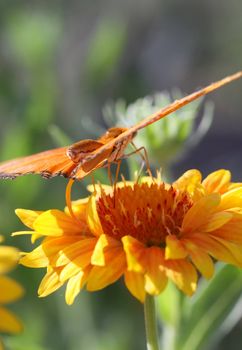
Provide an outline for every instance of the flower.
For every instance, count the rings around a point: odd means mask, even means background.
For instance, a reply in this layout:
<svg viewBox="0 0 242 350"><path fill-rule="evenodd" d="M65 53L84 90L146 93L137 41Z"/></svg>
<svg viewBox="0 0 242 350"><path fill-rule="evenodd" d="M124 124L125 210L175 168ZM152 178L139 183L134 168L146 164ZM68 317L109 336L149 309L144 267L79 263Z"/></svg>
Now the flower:
<svg viewBox="0 0 242 350"><path fill-rule="evenodd" d="M71 304L84 285L88 291L95 291L103 288L124 276L125 285L136 298L143 302L147 293L151 295L158 295L164 290L169 279L173 281L181 291L190 296L195 292L199 274L208 279L214 275L214 261L222 261L242 268L242 183L232 183L230 172L222 169L214 172L204 179L198 170L189 170L172 184L164 184L159 177L143 177L140 182L118 182L115 187L98 185L89 197L72 203L72 210L65 209L65 211L51 210L41 212L19 209L16 212L20 219L33 230L14 234L31 234L33 240L42 237L40 245L31 252L25 254L20 261L23 265L31 267L47 267L47 272L39 287L39 295L43 297L53 292L67 282L66 295L66 303Z"/></svg>
<svg viewBox="0 0 242 350"><path fill-rule="evenodd" d="M13 334L18 333L22 330L22 324L18 318L11 312L1 305L4 305L10 303L19 299L23 294L23 288L17 282L10 278L4 275L8 272L17 264L19 257L19 252L16 248L8 246L0 246L0 332ZM0 236L1 243L4 237ZM1 343L0 348L1 350Z"/></svg>

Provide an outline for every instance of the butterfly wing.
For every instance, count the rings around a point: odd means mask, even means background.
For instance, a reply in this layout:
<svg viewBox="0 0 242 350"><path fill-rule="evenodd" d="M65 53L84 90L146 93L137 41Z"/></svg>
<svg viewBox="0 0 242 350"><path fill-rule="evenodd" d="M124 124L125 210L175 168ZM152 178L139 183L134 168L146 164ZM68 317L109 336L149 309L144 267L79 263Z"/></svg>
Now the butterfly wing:
<svg viewBox="0 0 242 350"><path fill-rule="evenodd" d="M8 178L13 179L19 176L30 174L39 174L42 176L47 178L52 177L59 175L66 177L70 177L72 172L77 165L67 156L67 151L68 147L64 147L46 151L25 157L20 158L9 161L4 162L0 164L0 178Z"/></svg>

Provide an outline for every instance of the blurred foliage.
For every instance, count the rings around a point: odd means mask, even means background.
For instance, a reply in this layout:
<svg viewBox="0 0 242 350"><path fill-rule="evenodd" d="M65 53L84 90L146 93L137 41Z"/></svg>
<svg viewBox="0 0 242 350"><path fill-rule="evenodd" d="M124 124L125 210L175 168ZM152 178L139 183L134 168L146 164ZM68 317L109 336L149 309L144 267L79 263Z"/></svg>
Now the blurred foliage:
<svg viewBox="0 0 242 350"><path fill-rule="evenodd" d="M78 139L97 136L105 128L104 123L99 121L102 107L108 99L116 100L120 95L129 102L154 91L170 88L175 85L191 91L198 85L207 83L238 69L242 52L241 45L241 2L236 0L213 3L207 0L196 4L190 0L185 3L175 2L140 1L114 3L108 2L94 3L83 1L19 1L0 2L0 159L9 159L70 143ZM91 350L125 349L140 350L145 349L145 342L142 306L130 296L120 282L99 293L88 294L83 292L71 308L64 304L63 290L45 299L37 299L37 287L42 276L41 272L20 267L13 275L26 287L26 297L13 307L25 323L25 333L16 337L4 337L7 350L71 350L87 348ZM197 325L194 329L196 344L187 335L191 326L188 317L183 323L184 336L180 337L179 350L189 340L189 345L207 349L209 344L203 344L201 337L211 339L208 327L212 309L217 333L213 348L223 350L232 347L239 350L242 339L240 326L237 322L242 311L241 305L236 303L240 296L241 275L227 270L215 280L208 290L202 288L197 300L192 299L186 307L195 318L190 319ZM59 178L46 181L38 177L29 176L11 181L1 181L0 186L1 199L0 204L0 233L6 235L8 245L12 243L9 233L22 228L14 214L14 209L18 207L38 209L63 208L65 204L64 195L66 180ZM228 145L233 145L241 129L239 85L222 90L216 102L217 116L215 126L202 144L203 150L208 144L210 155L195 151L191 152L202 170L213 171L212 150L223 133L230 132L229 143L221 139L219 151L220 167L228 163L241 180L242 170L235 152L241 157L240 147L234 147L228 154ZM196 104L168 119L162 125L139 135L144 143L145 133L153 143L152 162L157 166L170 166L170 160L176 158L184 146L196 145L192 139L187 143L187 137L194 125L193 110L199 108ZM169 302L159 302L162 316L169 324L164 330L166 342L172 339L171 335L180 323L181 309L185 304L171 288L163 295ZM145 118L160 102L147 98L126 109L120 122L136 123L136 117ZM195 132L198 141L211 121L206 116ZM85 196L88 179L75 186L75 196ZM30 250L30 242L17 237L12 244L24 250ZM231 314L237 306L237 317L227 323L221 320ZM102 181L107 181L105 170L94 175ZM220 291L225 291L218 303L214 303L214 296ZM206 324L199 324L200 316L205 310ZM210 105L206 105L202 115L211 115ZM162 95L163 103L169 102L170 96ZM84 116L92 115L92 121ZM156 161L162 158L164 164ZM134 167L138 167L133 157Z"/></svg>

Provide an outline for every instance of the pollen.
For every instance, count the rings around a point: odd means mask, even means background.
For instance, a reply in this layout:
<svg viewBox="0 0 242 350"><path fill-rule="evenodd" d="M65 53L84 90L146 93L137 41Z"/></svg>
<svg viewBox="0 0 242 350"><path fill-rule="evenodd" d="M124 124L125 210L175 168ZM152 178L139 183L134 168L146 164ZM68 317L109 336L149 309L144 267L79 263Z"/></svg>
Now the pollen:
<svg viewBox="0 0 242 350"><path fill-rule="evenodd" d="M128 235L132 236L148 246L157 246L164 247L167 235L175 235L179 236L182 223L184 216L193 204L192 200L188 194L170 186L168 190L163 183L154 183L149 184L147 183L128 185L116 189L115 193L107 194L103 191L97 202L97 209L101 224L105 233L118 239L120 239L124 236Z"/></svg>

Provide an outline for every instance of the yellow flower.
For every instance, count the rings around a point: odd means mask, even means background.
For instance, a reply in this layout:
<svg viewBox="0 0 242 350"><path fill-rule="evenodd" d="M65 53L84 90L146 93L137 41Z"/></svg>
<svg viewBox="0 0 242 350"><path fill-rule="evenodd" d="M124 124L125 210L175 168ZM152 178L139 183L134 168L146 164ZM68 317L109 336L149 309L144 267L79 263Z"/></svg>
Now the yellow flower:
<svg viewBox="0 0 242 350"><path fill-rule="evenodd" d="M88 291L95 291L103 288L124 276L125 285L136 298L143 302L146 294L157 295L163 291L169 278L186 294L191 295L195 292L199 273L209 280L214 272L214 261L218 260L242 267L242 183L231 183L230 171L223 170L216 171L203 180L199 170L189 170L172 184L164 184L160 178L145 177L138 183L121 181L115 188L104 186L94 191L91 197L72 203L72 211L51 210L44 212L37 212L20 209L16 213L24 223L34 231L28 231L34 238L45 236L40 245L21 259L23 265L31 267L47 267L47 272L39 288L39 296L45 296L53 292L67 282L66 301L71 304L84 285Z"/></svg>
<svg viewBox="0 0 242 350"><path fill-rule="evenodd" d="M2 306L17 300L23 295L23 289L17 282L3 274L9 272L12 268L16 266L19 258L19 252L16 248L8 246L0 246L0 332L13 334L18 333L22 330L22 325L19 319L11 312ZM0 236L0 240L2 243L2 236ZM0 348L1 350L1 343Z"/></svg>

